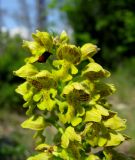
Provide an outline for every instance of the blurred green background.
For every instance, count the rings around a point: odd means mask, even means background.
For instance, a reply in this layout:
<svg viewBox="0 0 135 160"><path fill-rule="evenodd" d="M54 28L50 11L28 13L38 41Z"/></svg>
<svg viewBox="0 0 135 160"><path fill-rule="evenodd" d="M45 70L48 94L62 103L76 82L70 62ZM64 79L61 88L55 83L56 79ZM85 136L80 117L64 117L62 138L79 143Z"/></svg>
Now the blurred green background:
<svg viewBox="0 0 135 160"><path fill-rule="evenodd" d="M82 45L89 42L96 44L101 49L94 58L98 62L112 73L112 77L108 81L115 84L117 88L116 94L107 99L113 104L113 109L119 112L122 118L127 119L127 129L126 133L133 139L121 145L118 149L122 152L135 156L135 124L134 126L135 120L135 0L101 0L44 0L0 0L0 160L23 160L30 155L34 147L34 143L31 138L33 133L28 130L21 129L20 124L25 118L25 112L22 106L23 101L21 97L14 92L16 86L22 82L22 79L13 76L13 70L16 70L24 64L24 58L30 54L21 47L23 39L31 39L31 33L38 29L42 31L48 31L53 34L60 33L63 29L70 35L71 41L77 45Z"/></svg>

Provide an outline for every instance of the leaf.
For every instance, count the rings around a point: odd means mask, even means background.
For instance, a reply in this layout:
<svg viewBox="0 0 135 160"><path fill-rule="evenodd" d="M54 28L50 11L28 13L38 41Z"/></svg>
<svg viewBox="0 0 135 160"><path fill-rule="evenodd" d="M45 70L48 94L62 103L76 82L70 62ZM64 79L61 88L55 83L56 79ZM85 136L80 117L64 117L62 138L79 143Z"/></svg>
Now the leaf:
<svg viewBox="0 0 135 160"><path fill-rule="evenodd" d="M126 127L125 122L126 124L126 121L118 117L116 113L114 116L103 122L103 123L105 126L106 127L116 130L121 131L119 130L124 130Z"/></svg>
<svg viewBox="0 0 135 160"><path fill-rule="evenodd" d="M124 137L122 134L118 133L110 133L110 138L107 142L106 146L117 146L126 139Z"/></svg>
<svg viewBox="0 0 135 160"><path fill-rule="evenodd" d="M14 71L14 74L20 77L25 78L30 77L38 73L38 71L36 67L31 64L28 63L26 64L19 69L20 70Z"/></svg>
<svg viewBox="0 0 135 160"><path fill-rule="evenodd" d="M92 108L91 110L86 112L85 121L86 122L90 122L91 121L96 122L100 122L101 120L101 114L96 108Z"/></svg>
<svg viewBox="0 0 135 160"><path fill-rule="evenodd" d="M43 130L45 126L45 122L43 117L41 116L39 116L36 118L33 116L23 122L21 125L22 128L28 128L34 130Z"/></svg>
<svg viewBox="0 0 135 160"><path fill-rule="evenodd" d="M69 144L69 141L76 141L81 142L81 136L75 132L74 128L70 126L67 128L66 129L64 133L61 138L61 144L63 148L67 148Z"/></svg>

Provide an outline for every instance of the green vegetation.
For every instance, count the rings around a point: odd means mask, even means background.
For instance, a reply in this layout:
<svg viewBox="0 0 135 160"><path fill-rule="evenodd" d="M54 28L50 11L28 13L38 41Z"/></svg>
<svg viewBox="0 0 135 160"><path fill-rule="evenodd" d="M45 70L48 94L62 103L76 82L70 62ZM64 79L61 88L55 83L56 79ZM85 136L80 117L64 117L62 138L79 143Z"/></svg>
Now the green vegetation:
<svg viewBox="0 0 135 160"><path fill-rule="evenodd" d="M14 112L12 112L4 108L0 110L0 158L3 160L22 160L26 159L26 157L30 155L33 150L31 137L33 133L29 131L29 133L27 130L27 132L20 127L20 123L26 118L22 116L17 114L14 110ZM26 138L27 135L27 140Z"/></svg>
<svg viewBox="0 0 135 160"><path fill-rule="evenodd" d="M26 55L23 50L21 46L22 45L22 41L21 37L17 36L13 37L14 38L10 37L8 33L1 33L0 38L0 47L1 45L0 52L1 52L0 59L0 86L1 90L0 95L0 107L5 108L11 109L13 107L14 109L18 109L17 108L22 102L18 95L14 92L15 87L16 89L17 84L21 82L21 79L18 78L13 76L12 71L24 64L23 60Z"/></svg>
<svg viewBox="0 0 135 160"><path fill-rule="evenodd" d="M97 44L101 50L99 55L95 56L95 59L101 64L110 68L116 69L119 64L126 58L133 57L135 54L134 44L135 40L135 27L134 23L135 19L135 10L134 12L135 1L133 0L128 0L128 2L124 0L114 1L116 0L84 0L66 0L60 1L52 0L52 4L49 5L53 7L59 6L57 7L62 11L66 13L67 17L72 28L74 32L74 35L75 41L77 45L81 45L88 42L92 42L92 41Z"/></svg>
<svg viewBox="0 0 135 160"><path fill-rule="evenodd" d="M65 32L62 32L60 36L54 37L49 34L50 33L37 31L37 33L31 35L35 41L24 41L23 46L29 49L32 55L32 56L25 59L26 64L13 73L16 75L24 79L26 81L17 87L16 92L22 95L25 102L23 107L27 108L26 114L30 117L20 125L24 128L28 128L33 130L36 132L33 138L37 139L37 143L36 150L40 153L27 159L30 160L41 160L45 159L60 160L64 159L67 160L107 160L126 159L133 159L117 153L113 149L127 139L129 138L121 132L121 131L126 129L125 120L120 118L117 113L111 110L111 105L107 102L107 97L115 92L114 84L106 83L102 80L109 77L110 73L97 63L96 63L92 57L99 51L96 45L89 43L85 44L81 47L77 47L69 43L69 38ZM52 141L48 141L47 132L50 136L53 130ZM47 131L50 127L51 132Z"/></svg>
<svg viewBox="0 0 135 160"><path fill-rule="evenodd" d="M112 97L111 101L114 105L115 109L124 117L126 117L128 124L128 133L134 140L135 138L135 131L134 127L135 115L134 109L135 105L135 88L135 73L134 69L135 63L135 58L130 58L132 59L128 59L121 64L118 69L115 72L114 71L110 80L112 82L116 85L117 90L116 94Z"/></svg>
<svg viewBox="0 0 135 160"><path fill-rule="evenodd" d="M113 105L113 109L119 112L120 116L127 119L127 128L126 132L133 140L120 145L120 150L124 153L131 154L135 155L135 140L135 129L134 125L135 119L135 97L135 72L134 68L135 64L134 51L134 47L135 27L134 23L135 15L134 7L135 3L134 0L130 0L127 2L123 0L116 1L112 0L109 1L105 0L94 0L96 1L88 0L67 0L59 1L53 0L49 7L54 7L58 6L59 11L65 12L67 16L63 18L67 18L73 30L73 35L72 39L75 39L75 44L80 46L85 43L90 42L98 45L101 49L96 56L94 54L94 59L100 64L104 67L107 67L112 73L112 75L107 82L110 83L114 83L117 89L117 93L109 97L109 102ZM17 146L21 148L23 145L25 149L19 152L20 155L14 150L12 154L13 160L20 158L20 159L24 159L30 155L30 153L24 153L24 150L27 152L33 148L32 140L30 140L33 132L23 130L19 125L26 117L22 116L19 112L21 112L28 109L26 108L21 108L23 101L21 98L21 96L14 92L15 88L23 81L21 78L13 76L12 71L17 69L24 64L24 58L29 54L23 50L21 46L22 44L22 39L19 35L14 37L10 37L9 33L2 33L1 31L0 36L0 104L0 138L6 137L8 139L17 141ZM52 143L53 137L48 133L51 130L55 132L52 128L48 128L46 133L47 137L46 139L48 143ZM61 19L56 23L60 24L66 22ZM39 66L42 70L42 64L38 64L38 68ZM6 152L3 159L6 160ZM9 159L9 155L7 152L7 159ZM28 137L26 140L26 136Z"/></svg>

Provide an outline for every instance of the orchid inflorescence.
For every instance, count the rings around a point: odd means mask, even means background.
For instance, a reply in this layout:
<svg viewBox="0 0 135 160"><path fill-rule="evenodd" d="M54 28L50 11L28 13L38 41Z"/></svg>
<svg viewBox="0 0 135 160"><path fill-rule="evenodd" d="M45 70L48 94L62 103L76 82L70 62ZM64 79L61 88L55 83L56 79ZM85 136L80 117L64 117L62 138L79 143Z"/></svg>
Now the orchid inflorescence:
<svg viewBox="0 0 135 160"><path fill-rule="evenodd" d="M82 47L78 47L69 43L69 38L66 32L64 30L59 36L53 37L50 33L37 31L36 33L32 34L33 41L24 41L23 46L27 48L31 52L31 56L25 59L25 65L13 73L25 80L16 90L16 92L22 95L25 102L23 106L27 110L26 114L30 117L21 124L22 127L31 129L35 131L34 137L37 141L35 150L39 152L39 153L28 158L28 160L102 160L112 160L112 149L120 144L127 139L127 136L119 132L126 128L125 121L118 116L117 112L111 111L111 105L107 101L107 97L115 92L115 88L113 84L105 83L104 79L110 77L110 72L106 70L100 65L94 61L93 56L98 52L99 48L95 45L91 43L84 44ZM47 128L51 128L49 134L53 136L52 141L48 143L46 132ZM94 150L97 149L97 152ZM101 156L99 153L100 150Z"/></svg>

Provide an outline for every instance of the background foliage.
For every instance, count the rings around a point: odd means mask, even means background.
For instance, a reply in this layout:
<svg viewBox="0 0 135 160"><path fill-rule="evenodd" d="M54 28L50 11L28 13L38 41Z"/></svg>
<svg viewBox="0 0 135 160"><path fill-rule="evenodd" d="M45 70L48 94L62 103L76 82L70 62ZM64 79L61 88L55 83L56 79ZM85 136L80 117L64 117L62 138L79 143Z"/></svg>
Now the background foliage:
<svg viewBox="0 0 135 160"><path fill-rule="evenodd" d="M14 91L18 83L20 83L20 79L13 77L12 72L24 64L23 59L28 54L26 50L24 51L21 46L24 38L23 30L21 30L21 36L11 37L11 32L9 31L3 33L2 28L6 23L4 24L5 20L10 26L10 20L6 17L10 17L18 27L25 26L29 33L30 33L38 28L45 30L50 29L54 25L54 28L58 26L61 31L63 24L67 31L68 32L73 33L71 37L72 37L77 45L81 45L87 42L92 42L98 45L101 49L97 55L95 55L94 59L105 67L113 71L110 81L116 85L117 89L117 94L110 99L111 102L115 108L122 116L128 120L128 134L133 138L135 138L135 129L134 124L135 118L135 114L134 110L135 106L135 72L134 68L135 64L135 49L134 45L135 39L135 12L134 8L135 4L135 0L127 0L129 1L121 0L117 1L113 0L108 1L106 0L84 0L60 0L62 1L53 0L49 1L45 0L35 0L31 2L36 4L34 9L32 5L28 4L31 1L23 0L24 1L16 0L16 3L20 3L16 12L13 7L7 8L4 10L2 7L1 2L7 0L0 0L0 138L5 134L12 139L11 133L19 132L19 136L24 137L23 142L27 144L25 136L28 135L23 133L18 127L23 117L16 115L16 111L20 111L22 102L21 98ZM122 152L135 154L134 147L132 147L132 143L126 143L122 148ZM55 9L64 19L56 15L54 11ZM49 18L52 13L52 18L53 25L49 22ZM15 0L12 0L7 2L12 2ZM40 6L44 6L41 10ZM13 3L14 7L17 4ZM23 11L25 7L25 13ZM57 25L53 24L57 22ZM28 35L27 38L31 38Z"/></svg>
<svg viewBox="0 0 135 160"><path fill-rule="evenodd" d="M24 60L22 59L26 56L26 52L22 49L22 38L18 35L17 35L14 37L10 37L8 33L1 33L0 38L1 53L0 60L0 86L1 90L0 95L0 106L3 107L8 107L8 109L9 109L16 106L16 110L18 105L19 107L20 102L21 102L19 97L14 91L17 85L20 80L19 78L13 76L12 72L13 70L18 68L22 64Z"/></svg>
<svg viewBox="0 0 135 160"><path fill-rule="evenodd" d="M121 0L117 1L113 0L107 1L109 0L84 0L67 0L62 3L60 2L56 4L61 10L61 11L66 12L69 22L74 31L74 36L76 44L81 45L89 41L97 42L96 43L101 49L101 53L96 56L97 60L105 66L109 67L110 68L115 68L126 58L133 57L135 53L134 49L135 35L135 24L134 26L135 18L135 10L134 12L135 1L131 0L125 1L126 0ZM55 2L54 0L53 3Z"/></svg>

